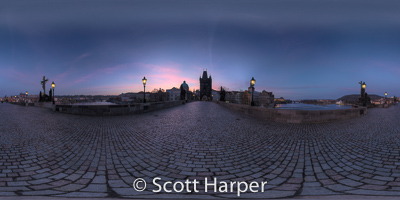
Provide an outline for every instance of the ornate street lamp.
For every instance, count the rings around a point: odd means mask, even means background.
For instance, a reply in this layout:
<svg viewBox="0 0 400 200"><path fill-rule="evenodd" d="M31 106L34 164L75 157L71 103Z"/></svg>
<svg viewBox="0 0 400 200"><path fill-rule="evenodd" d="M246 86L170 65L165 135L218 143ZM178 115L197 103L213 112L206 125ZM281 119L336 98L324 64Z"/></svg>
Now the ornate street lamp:
<svg viewBox="0 0 400 200"><path fill-rule="evenodd" d="M254 77L253 76L250 82L250 85L252 89L251 104L251 106L254 106L253 96L254 94L254 89L255 91L254 87L256 79L255 81Z"/></svg>
<svg viewBox="0 0 400 200"><path fill-rule="evenodd" d="M54 88L55 90L55 85L54 80L51 85L51 86L53 90L52 97L53 95L53 104L55 104L54 95L55 97Z"/></svg>
<svg viewBox="0 0 400 200"><path fill-rule="evenodd" d="M360 81L359 83L361 86L361 96L359 97L364 98L365 98L365 92L366 86L365 82Z"/></svg>
<svg viewBox="0 0 400 200"><path fill-rule="evenodd" d="M387 92L385 92L385 104L389 103L387 101Z"/></svg>
<svg viewBox="0 0 400 200"><path fill-rule="evenodd" d="M26 90L26 96L25 100L26 98L26 104L28 100L28 92Z"/></svg>
<svg viewBox="0 0 400 200"><path fill-rule="evenodd" d="M146 103L145 94L145 88L147 80L144 76L144 78L142 80L144 88L144 96L143 103Z"/></svg>

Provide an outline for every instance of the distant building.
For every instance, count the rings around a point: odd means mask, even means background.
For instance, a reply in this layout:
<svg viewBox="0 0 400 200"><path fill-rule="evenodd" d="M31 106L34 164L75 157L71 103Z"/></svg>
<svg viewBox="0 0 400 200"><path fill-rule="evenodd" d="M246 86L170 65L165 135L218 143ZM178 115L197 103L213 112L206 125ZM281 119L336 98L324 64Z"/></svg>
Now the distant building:
<svg viewBox="0 0 400 200"><path fill-rule="evenodd" d="M129 92L127 93L123 93L119 95L122 102L132 102L136 100L137 99L137 95L139 94L136 93Z"/></svg>
<svg viewBox="0 0 400 200"><path fill-rule="evenodd" d="M259 104L259 98L260 92L256 91L254 91L254 95L252 95L252 87L249 87L247 91L249 93L250 97L246 97L249 98L250 103L248 105L252 104L251 103L251 98L253 98L254 105L258 106Z"/></svg>
<svg viewBox="0 0 400 200"><path fill-rule="evenodd" d="M240 91L227 91L226 93L225 100L230 103L234 103L241 104L242 102L242 97L244 92Z"/></svg>
<svg viewBox="0 0 400 200"><path fill-rule="evenodd" d="M203 71L203 76L199 78L200 84L200 100L212 100L212 81L211 74L208 78L207 71Z"/></svg>
<svg viewBox="0 0 400 200"><path fill-rule="evenodd" d="M196 99L199 100L200 98L200 90L196 89L198 90L195 90L194 94L195 92L195 95Z"/></svg>
<svg viewBox="0 0 400 200"><path fill-rule="evenodd" d="M386 103L385 98L380 98L382 99L375 99L371 100L371 103L375 105L381 105Z"/></svg>
<svg viewBox="0 0 400 200"><path fill-rule="evenodd" d="M220 91L212 90L212 100L215 101L219 101L220 99Z"/></svg>
<svg viewBox="0 0 400 200"><path fill-rule="evenodd" d="M168 101L176 101L180 99L180 89L179 89L175 87L171 88L173 89L168 89L166 90L167 94L167 97Z"/></svg>
<svg viewBox="0 0 400 200"><path fill-rule="evenodd" d="M272 92L268 92L264 90L259 94L258 99L259 105L263 107L272 107L273 109L274 105L274 96Z"/></svg>
<svg viewBox="0 0 400 200"><path fill-rule="evenodd" d="M242 99L241 103L247 105L251 105L251 94L247 89L242 95Z"/></svg>
<svg viewBox="0 0 400 200"><path fill-rule="evenodd" d="M283 104L287 103L285 99L283 97L279 97L281 98L274 99L274 102L277 104Z"/></svg>

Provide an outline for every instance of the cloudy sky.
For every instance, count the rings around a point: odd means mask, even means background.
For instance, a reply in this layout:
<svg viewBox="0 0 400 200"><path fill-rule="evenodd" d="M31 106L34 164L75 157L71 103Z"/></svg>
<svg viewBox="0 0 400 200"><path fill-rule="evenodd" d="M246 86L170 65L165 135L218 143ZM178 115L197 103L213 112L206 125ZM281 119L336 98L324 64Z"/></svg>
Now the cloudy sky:
<svg viewBox="0 0 400 200"><path fill-rule="evenodd" d="M252 77L256 78L256 90L272 91L277 96L293 99L338 98L344 95L359 93L358 81L366 81L368 93L383 95L386 90L391 95L400 95L400 1L304 0L227 1L223 0L211 1L151 1L128 0L124 1L80 1L31 0L25 1L0 1L0 96L17 94L27 91L31 94L38 94L41 89L40 81L44 75L49 78L48 89L52 80L56 83L56 94L116 94L143 91L141 80L145 75L148 80L146 89L178 87L185 79L191 89L199 89L199 77L205 67L212 76L214 89L224 86L230 90L246 90Z"/></svg>

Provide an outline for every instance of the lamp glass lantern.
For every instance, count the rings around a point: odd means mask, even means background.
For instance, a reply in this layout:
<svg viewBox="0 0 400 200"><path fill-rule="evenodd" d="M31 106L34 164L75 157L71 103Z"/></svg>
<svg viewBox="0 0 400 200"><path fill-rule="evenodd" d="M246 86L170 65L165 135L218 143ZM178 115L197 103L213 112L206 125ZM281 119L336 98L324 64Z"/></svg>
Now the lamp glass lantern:
<svg viewBox="0 0 400 200"><path fill-rule="evenodd" d="M362 88L365 89L366 87L365 81L362 85Z"/></svg>
<svg viewBox="0 0 400 200"><path fill-rule="evenodd" d="M147 79L144 77L142 80L144 87L146 85Z"/></svg>
<svg viewBox="0 0 400 200"><path fill-rule="evenodd" d="M252 88L255 84L256 81L253 76L250 83L250 84Z"/></svg>

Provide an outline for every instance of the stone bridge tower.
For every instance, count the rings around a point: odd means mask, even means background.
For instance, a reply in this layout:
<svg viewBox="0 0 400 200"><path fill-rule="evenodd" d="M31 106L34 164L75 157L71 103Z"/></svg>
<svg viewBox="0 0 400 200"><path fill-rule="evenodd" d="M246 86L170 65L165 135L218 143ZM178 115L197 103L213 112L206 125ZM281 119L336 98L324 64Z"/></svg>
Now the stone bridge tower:
<svg viewBox="0 0 400 200"><path fill-rule="evenodd" d="M199 82L200 80L200 100L212 100L212 80L211 75L208 77L207 73L208 72L203 70L203 74L201 78L200 76Z"/></svg>

